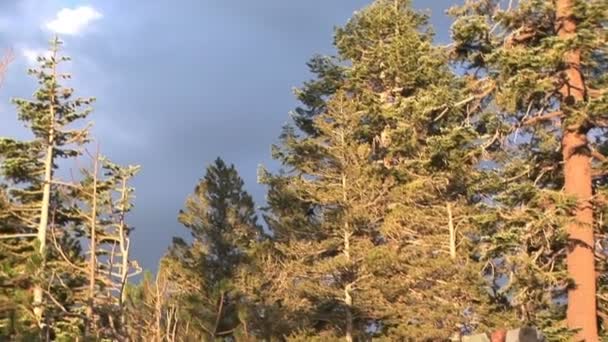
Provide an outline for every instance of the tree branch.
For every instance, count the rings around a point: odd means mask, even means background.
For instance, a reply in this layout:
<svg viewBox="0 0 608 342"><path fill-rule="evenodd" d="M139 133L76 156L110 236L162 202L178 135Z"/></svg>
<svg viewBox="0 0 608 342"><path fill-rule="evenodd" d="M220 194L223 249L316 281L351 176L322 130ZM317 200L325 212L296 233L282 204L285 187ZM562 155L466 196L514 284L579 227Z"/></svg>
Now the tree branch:
<svg viewBox="0 0 608 342"><path fill-rule="evenodd" d="M11 239L29 237L35 237L38 235L34 233L25 233L23 234L16 234L0 235L0 240L7 239Z"/></svg>
<svg viewBox="0 0 608 342"><path fill-rule="evenodd" d="M551 112L537 116L524 120L521 124L521 126L526 126L533 125L540 122L545 121L551 120L563 116L563 112L561 111L553 111L555 112Z"/></svg>

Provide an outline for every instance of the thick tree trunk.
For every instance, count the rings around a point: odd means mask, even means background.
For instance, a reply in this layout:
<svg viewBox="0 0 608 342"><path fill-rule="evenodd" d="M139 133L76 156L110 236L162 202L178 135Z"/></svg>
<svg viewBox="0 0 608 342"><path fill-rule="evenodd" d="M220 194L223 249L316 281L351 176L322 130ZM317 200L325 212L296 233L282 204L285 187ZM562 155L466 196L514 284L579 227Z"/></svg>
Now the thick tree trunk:
<svg viewBox="0 0 608 342"><path fill-rule="evenodd" d="M586 341L597 341L596 294L596 275L594 261L593 211L589 200L592 196L591 183L590 160L588 156L576 151L577 147L587 143L585 134L568 132L563 137L563 154L565 162L564 170L565 178L565 189L567 194L576 196L580 202L576 211L574 223L569 224L567 228L569 236L569 252L567 258L568 275L574 280L575 287L568 291L568 306L567 315L569 327L581 330L578 336Z"/></svg>
<svg viewBox="0 0 608 342"><path fill-rule="evenodd" d="M575 215L575 221L568 225L569 243L569 250L567 258L567 263L569 275L575 281L575 287L569 290L568 299L567 321L570 328L581 329L576 338L589 342L598 341L598 335L596 311L596 276L594 258L593 210L590 201L592 196L591 165L586 130L580 127L564 127L562 149L564 164L565 190L566 194L574 196L579 200ZM566 71L567 81L561 91L562 95L562 101L580 101L584 99L585 85L581 72L580 51L569 51L565 56L565 62L569 65ZM568 39L574 36L576 32L576 24L572 17L572 0L557 0L557 22L558 34L561 39Z"/></svg>

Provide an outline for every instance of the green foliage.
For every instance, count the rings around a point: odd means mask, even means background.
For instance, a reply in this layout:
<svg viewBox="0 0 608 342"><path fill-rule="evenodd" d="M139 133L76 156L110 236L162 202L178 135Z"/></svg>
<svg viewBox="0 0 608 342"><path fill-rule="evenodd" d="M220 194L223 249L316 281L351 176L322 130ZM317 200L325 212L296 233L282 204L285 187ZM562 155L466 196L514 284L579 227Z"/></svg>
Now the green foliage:
<svg viewBox="0 0 608 342"><path fill-rule="evenodd" d="M273 175L263 170L260 179L269 186L267 221L273 233L275 252L266 272L274 292L267 294L283 307L284 320L290 322L288 335L296 340L318 336L343 338L347 334L349 316L352 312L354 339L445 339L456 333L466 333L513 322L515 317L497 306L498 296L488 296L476 245L482 236L477 222L487 217L477 202L478 182L486 175L477 169L487 147L478 142L485 137L476 128L477 117L463 105L463 100L472 95L465 88L466 81L451 74L446 53L434 46L426 17L412 10L408 1L377 1L353 17L346 26L337 30L335 40L340 59L345 62L342 85L327 96L312 120L313 130L301 130L287 126L281 136L281 145L273 148L273 155L288 171ZM448 204L458 233L455 259L449 257Z"/></svg>
<svg viewBox="0 0 608 342"><path fill-rule="evenodd" d="M316 77L316 79L306 82L302 87L295 90L296 98L304 105L296 108L291 114L295 124L299 129L309 134L314 134L314 128L312 124L312 119L325 110L325 102L328 96L332 95L342 86L345 75L346 69L340 65L335 57L316 55L307 64L308 68Z"/></svg>
<svg viewBox="0 0 608 342"><path fill-rule="evenodd" d="M193 242L189 243L179 238L175 239L164 262L170 265L170 279L182 289L175 295L182 314L197 325L193 328L208 339L225 337L248 333L244 313L248 311L247 304L237 286L235 279L248 267L251 251L262 237L262 228L258 225L252 198L243 188L243 182L233 165L228 166L219 158L208 167L205 176L197 185L193 194L186 201L185 208L179 212L179 220L191 233Z"/></svg>
<svg viewBox="0 0 608 342"><path fill-rule="evenodd" d="M564 176L562 168L561 138L566 130L579 131L591 138L589 150L601 149L605 142L605 123L601 117L605 115L606 91L605 73L607 68L606 27L608 8L605 1L574 1L574 13L577 29L571 39L558 38L555 2L542 0L519 1L508 8L498 0L467 1L465 5L449 10L455 19L452 29L453 46L452 51L453 61L466 70L472 86L489 90L476 93L478 109L485 112L477 126L489 129L493 140L487 140L486 163L494 166L487 176L487 182L478 184L487 201L491 224L484 226L483 258L491 265L488 275L499 280L497 287L505 296L504 309L515 309L522 320L543 328L549 340L564 340L569 336L563 322L565 316L564 297L569 286L565 263L567 235L565 227L571 220L577 202L563 194ZM563 96L561 89L566 81L564 55L573 49L581 51L581 71L586 83L585 100L576 102ZM606 227L601 219L595 226L599 241L603 241ZM598 213L605 211L603 201L596 201L593 208ZM594 169L604 169L600 162L594 160ZM595 186L596 193L601 196L602 186Z"/></svg>
<svg viewBox="0 0 608 342"><path fill-rule="evenodd" d="M8 338L26 340L50 338L57 341L90 340L116 337L116 331L123 328L109 322L113 318L117 324L122 323L122 308L119 304L122 282L117 285L115 277L106 273L119 274L126 269L125 279L133 275L134 267L132 261L124 265L117 262L128 257L128 249L112 253L111 244L116 250L119 232L127 241L130 229L123 221L131 206L132 189L125 184L139 170L136 166L121 167L97 156L93 157L95 168L105 170L105 175L100 175L97 170L82 170L82 179L71 183L58 181L58 158L74 158L83 154L85 144L89 142L88 127L77 127L91 112L92 98L73 98L74 90L60 85L61 81L71 78L60 71L61 64L70 59L59 55L61 42L55 38L51 43L51 57L39 57L40 68L28 71L38 79L39 87L32 100L18 99L13 101L17 107L18 117L32 133L32 140L24 141L0 137L0 172L4 183L0 188L0 290L0 339ZM37 286L43 288L43 322L37 322L32 312L32 290ZM39 253L41 244L37 235L42 215L46 210L50 217L46 232L46 249ZM45 184L45 165L49 158L51 167L50 202L47 209L43 204L43 188ZM94 306L90 322L85 315L88 306ZM84 285L94 278L92 292ZM93 229L96 234L95 246L90 244Z"/></svg>
<svg viewBox="0 0 608 342"><path fill-rule="evenodd" d="M282 137L282 147L276 149L276 156L294 172L284 175L264 175L264 182L270 185L269 202L271 210L266 217L273 234L274 246L281 268L272 273L270 281L275 292L268 294L281 303L292 329L301 330L326 331L337 336L344 335L349 314L356 329L353 334L363 336L366 324L375 318L372 303L364 303L359 294L372 276L365 258L366 253L373 248L380 220L383 214L384 199L391 182L380 167L369 162L373 152L371 144L365 141L365 116L363 111L359 110L357 101L343 91L338 91L327 103L327 112L313 118L316 135L299 137L287 129ZM348 304L350 295L353 299L353 304Z"/></svg>
<svg viewBox="0 0 608 342"><path fill-rule="evenodd" d="M550 341L567 341L574 336L565 324L565 299L572 282L567 273L568 234L565 227L573 222L578 201L564 193L562 138L567 132L578 132L590 139L586 153L592 156L598 287L598 320L605 340L608 314L606 232L607 159L608 59L607 40L608 2L600 0L573 0L577 32L569 38L559 37L554 0L471 0L451 9L453 42L446 48L435 45L428 16L414 10L409 0L376 0L335 31L336 56L314 56L307 65L315 77L294 91L300 104L291 115L292 123L285 126L271 154L283 167L274 174L261 167L258 181L268 186L267 205L263 211L267 232L258 222L255 205L236 169L219 158L209 166L177 217L190 234L189 240L175 237L155 276L146 272L138 285L127 283L141 269L129 256L131 226L125 221L135 195L129 180L139 172L139 166L120 166L98 155L92 157L95 166L72 184L57 181L59 159L79 157L89 141L88 127L78 127L88 116L93 99L73 98L74 90L59 83L71 77L58 69L69 58L59 56L60 43L56 38L51 45L52 57L40 57L40 69L30 70L40 86L31 100L15 99L18 117L32 133L31 140L0 138L0 323L0 340L42 340L40 328L32 312L32 289L37 286L45 288L44 319L53 340L212 341L437 341L460 335L531 325L541 328ZM52 168L48 251L38 252L41 245L35 238L41 217L45 162L50 155ZM563 56L574 49L581 52L581 71L585 80L584 99L578 102L563 92L569 66Z"/></svg>
<svg viewBox="0 0 608 342"><path fill-rule="evenodd" d="M39 256L38 252L40 241L33 242L31 235L36 235L42 210L42 190L44 183L45 160L50 150L53 170L57 169L56 158L73 158L80 154L80 147L88 141L88 129L74 126L88 116L93 99L73 98L73 89L61 86L60 81L71 77L59 71L60 64L70 59L59 55L61 43L57 38L51 42L51 57L39 57L40 68L28 71L38 80L39 87L31 99L17 99L13 101L17 108L18 117L32 133L32 140L22 141L9 138L0 138L0 171L3 179L7 182L4 207L0 216L7 218L3 221L2 234L31 234L27 236L0 240L4 269L9 269L21 279L20 284L9 290L8 297L19 298L14 304L17 309L8 312L19 312L21 323L28 328L26 334L36 331L34 318L22 310L31 310L31 295L23 295L12 291L30 291L35 284L51 290L49 294L61 303L61 307L50 302L45 303L45 323L54 328L52 332L59 340L64 336L72 336L79 328L62 310L70 311L73 301L70 286L77 287L80 281L62 264L60 255L54 250ZM52 185L49 214L51 223L46 230L59 231L70 223L71 209L67 200L56 186ZM58 233L56 238L49 232L47 244L59 246L69 254L79 254L79 243L68 233ZM13 330L9 335L21 338L21 332Z"/></svg>

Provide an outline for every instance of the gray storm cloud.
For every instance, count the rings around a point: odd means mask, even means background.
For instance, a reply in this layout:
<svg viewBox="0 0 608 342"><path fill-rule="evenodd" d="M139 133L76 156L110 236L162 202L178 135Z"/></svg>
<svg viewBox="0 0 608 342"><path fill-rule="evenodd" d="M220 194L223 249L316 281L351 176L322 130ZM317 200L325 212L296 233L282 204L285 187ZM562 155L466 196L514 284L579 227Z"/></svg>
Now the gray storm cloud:
<svg viewBox="0 0 608 342"><path fill-rule="evenodd" d="M310 78L305 63L314 53L333 53L331 47L333 28L346 22L353 12L370 2L363 0L318 0L296 1L272 0L205 0L139 1L98 0L82 2L100 14L94 28L81 35L64 35L65 53L73 57L74 86L78 95L98 97L92 120L96 122L95 133L105 154L118 163L141 164L143 168L136 180L136 206L130 222L137 227L133 239L135 255L147 269L155 269L157 260L165 251L172 236L184 234L175 217L208 163L219 156L236 165L259 206L264 202L264 189L256 183L256 169L259 164L274 166L270 158L270 148L295 105L291 89ZM61 1L14 0L0 2L0 47L42 49L51 34L43 29L45 21L53 20L68 3ZM0 92L0 135L21 136L24 131L8 101L13 96L30 96L36 83L25 74L26 60L22 58L12 66L6 83ZM442 13L448 5L447 0L429 2L415 1L419 8L431 7L439 37L446 37L449 23ZM79 7L79 1L70 1L70 8Z"/></svg>

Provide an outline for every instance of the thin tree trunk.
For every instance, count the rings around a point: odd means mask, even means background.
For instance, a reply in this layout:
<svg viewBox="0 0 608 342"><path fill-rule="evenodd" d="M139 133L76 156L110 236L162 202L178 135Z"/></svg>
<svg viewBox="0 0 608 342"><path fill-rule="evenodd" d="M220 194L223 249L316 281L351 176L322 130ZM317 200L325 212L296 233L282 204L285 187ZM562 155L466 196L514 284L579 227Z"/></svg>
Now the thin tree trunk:
<svg viewBox="0 0 608 342"><path fill-rule="evenodd" d="M43 288L40 279L44 277L44 270L46 262L46 239L48 226L50 203L50 197L54 156L55 116L55 98L53 89L50 97L49 120L49 126L46 155L45 154L44 171L43 196L40 211L40 219L38 227L37 236L39 247L38 253L42 264L38 270L38 280L34 288L33 295L33 302L34 312L37 322L43 333L49 329L44 322ZM53 61L52 76L55 83L56 71L56 67ZM52 58L56 58L56 50L54 49Z"/></svg>
<svg viewBox="0 0 608 342"><path fill-rule="evenodd" d="M160 289L160 279L161 273L160 275L161 270L159 268L156 280L156 301L155 305L156 331L156 342L162 342L162 316L163 298L163 294ZM164 287L163 290L164 293Z"/></svg>
<svg viewBox="0 0 608 342"><path fill-rule="evenodd" d="M456 232L453 221L453 217L450 203L447 203L446 208L447 208L448 220L448 226L450 238L449 245L450 251L450 255L451 259L456 259Z"/></svg>
<svg viewBox="0 0 608 342"><path fill-rule="evenodd" d="M346 312L346 321L345 340L348 342L353 342L353 320L352 309L353 301L351 292L352 286L351 284L347 284L344 288L344 300ZM346 214L344 218L344 226L343 237L344 241L343 252L347 261L350 261L351 257L350 252L350 238L352 234ZM345 206L348 200L347 191L347 180L346 175L342 172L342 195L344 204ZM344 144L344 139L342 134L342 141Z"/></svg>
<svg viewBox="0 0 608 342"><path fill-rule="evenodd" d="M127 235L126 229L125 218L127 195L127 180L122 178L121 188L120 211L120 221L118 226L120 235L119 240L121 255L121 268L120 291L119 295L121 315L121 322L123 325L126 323L124 313L124 306L127 299L127 295L125 288L128 280L129 270L129 257L130 241Z"/></svg>
<svg viewBox="0 0 608 342"><path fill-rule="evenodd" d="M241 323L243 325L243 329L245 337L245 341L250 341L249 331L247 323L245 320L242 320Z"/></svg>
<svg viewBox="0 0 608 342"><path fill-rule="evenodd" d="M174 313L174 322L172 331L171 335L171 339L173 342L177 341L176 338L178 324L179 320L177 312L178 310L178 308L176 306Z"/></svg>
<svg viewBox="0 0 608 342"><path fill-rule="evenodd" d="M344 289L344 301L346 308L346 325L345 340L348 342L353 342L353 320L352 309L353 301L351 292L352 288L352 284L347 284ZM350 240L351 232L349 231L349 227L348 222L345 221L344 242L344 254L347 260L350 261Z"/></svg>
<svg viewBox="0 0 608 342"><path fill-rule="evenodd" d="M49 145L47 149L45 161L45 172L43 188L43 196L41 206L41 212L37 235L37 239L39 244L39 248L38 252L42 263L38 271L39 278L44 277L44 270L46 259L46 238L48 225L48 221L50 201L50 192L52 176L53 152L52 133L49 141ZM43 328L44 309L43 306L43 291L42 284L38 283L35 286L33 296L34 312L37 320L40 327Z"/></svg>
<svg viewBox="0 0 608 342"><path fill-rule="evenodd" d="M86 313L87 321L90 331L94 331L94 300L95 296L96 274L97 261L96 257L97 243L96 231L97 211L97 194L98 170L99 152L96 153L94 162L93 177L92 204L90 218L90 241L89 274L89 288L88 301Z"/></svg>
<svg viewBox="0 0 608 342"><path fill-rule="evenodd" d="M220 295L219 306L217 314L213 332L213 338L219 337L218 336L218 331L222 316L223 311L224 299L225 293L222 291Z"/></svg>
<svg viewBox="0 0 608 342"><path fill-rule="evenodd" d="M569 237L569 251L567 257L567 263L569 275L574 281L575 287L569 290L568 295L567 321L570 328L581 329L576 338L589 342L598 341L596 291L596 276L594 258L593 208L590 202L592 195L591 168L591 160L588 148L587 131L580 127L564 127L562 142L562 149L564 164L565 190L566 194L574 196L579 200L575 215L575 221L567 226ZM568 67L566 71L567 81L561 90L562 102L571 101L577 102L584 100L585 86L581 71L581 58L580 51L574 50L566 53L564 57ZM570 39L576 34L576 24L573 18L573 0L557 0L557 20L556 25L560 39Z"/></svg>
<svg viewBox="0 0 608 342"><path fill-rule="evenodd" d="M353 303L351 293L351 284L347 284L344 290L345 297L344 301L346 305L346 329L345 340L348 342L353 342L353 317L351 308Z"/></svg>
<svg viewBox="0 0 608 342"><path fill-rule="evenodd" d="M175 307L171 307L167 309L166 320L166 324L165 328L166 330L165 335L168 342L174 342L174 339L172 339L172 327L174 323L173 320L175 317Z"/></svg>
<svg viewBox="0 0 608 342"><path fill-rule="evenodd" d="M108 259L108 270L114 270L115 267L116 249L118 246L118 242L113 240L112 245L112 246L109 253L110 253ZM109 287L106 290L106 294L109 297L113 296L112 295L112 289L113 288ZM112 273L108 274L109 278L112 279ZM119 296L119 305L121 296Z"/></svg>

